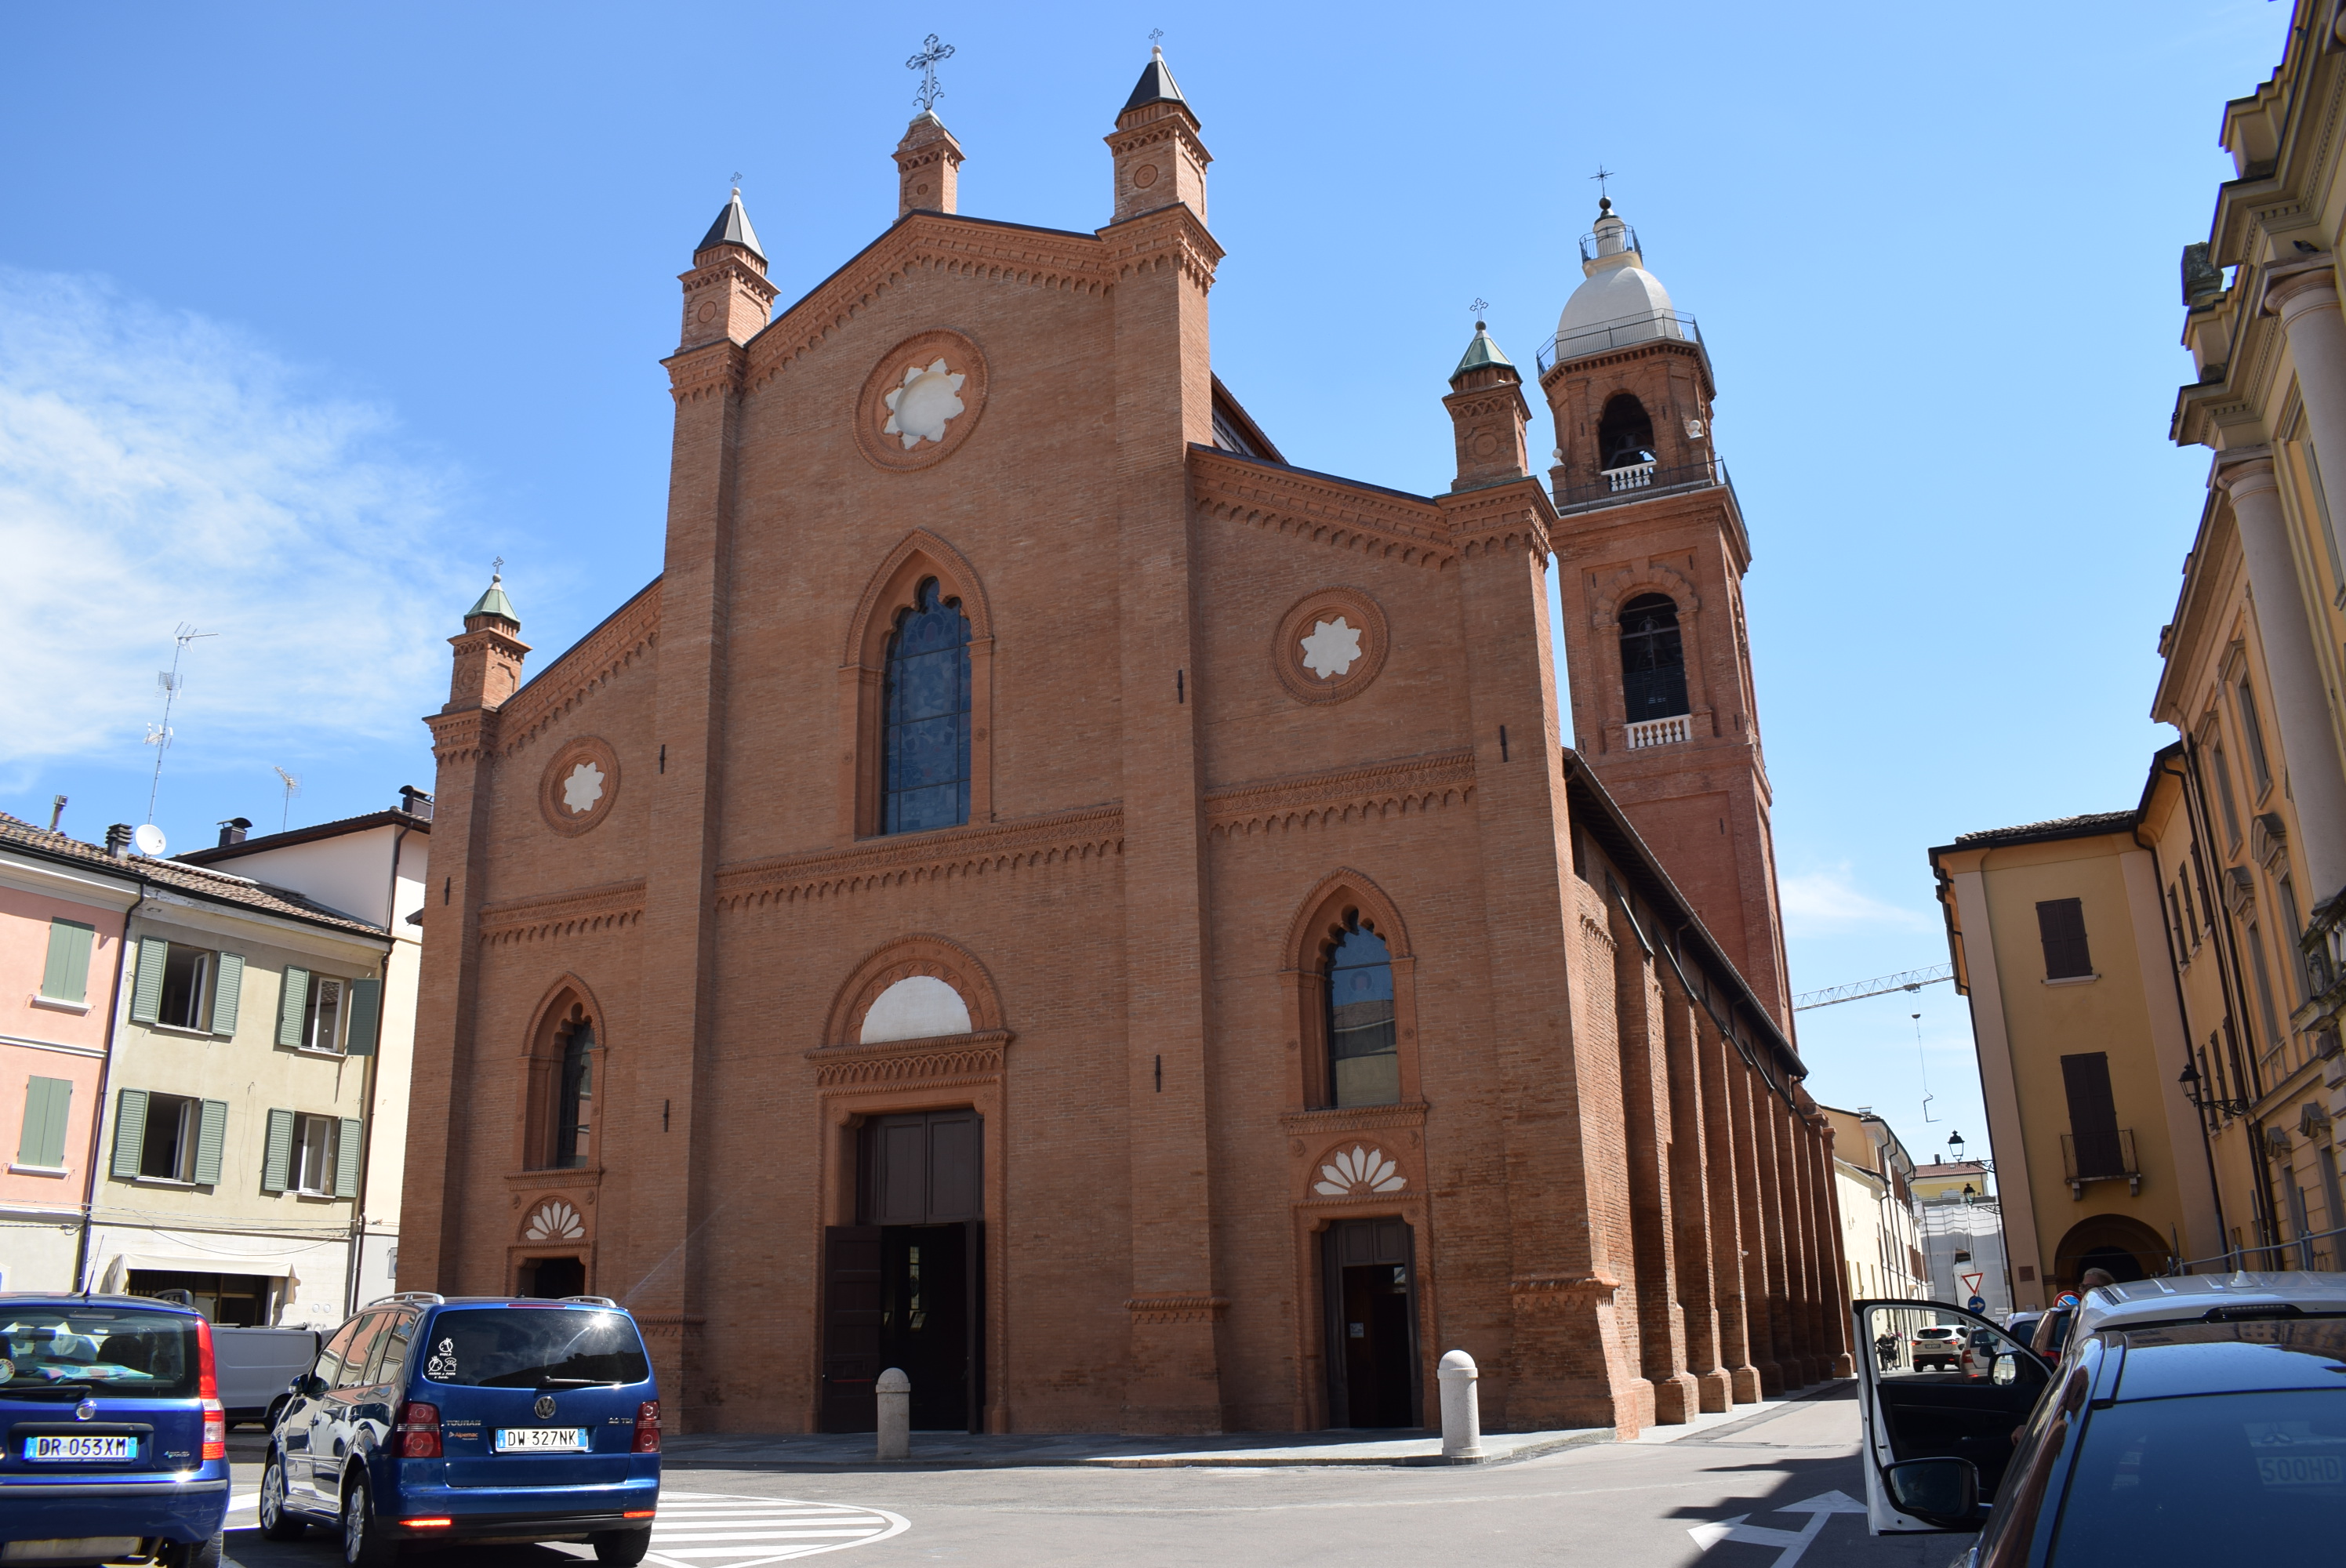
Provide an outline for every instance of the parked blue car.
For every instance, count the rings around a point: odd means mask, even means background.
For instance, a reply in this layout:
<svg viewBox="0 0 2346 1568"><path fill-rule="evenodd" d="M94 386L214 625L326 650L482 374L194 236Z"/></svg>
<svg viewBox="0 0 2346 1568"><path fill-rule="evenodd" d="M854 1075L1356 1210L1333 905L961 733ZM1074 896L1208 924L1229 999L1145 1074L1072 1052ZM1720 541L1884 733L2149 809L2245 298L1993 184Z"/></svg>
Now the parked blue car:
<svg viewBox="0 0 2346 1568"><path fill-rule="evenodd" d="M210 1324L193 1310L139 1298L0 1294L0 1559L9 1564L71 1565L151 1555L168 1568L218 1568L230 1493L225 1415L219 1396Z"/></svg>
<svg viewBox="0 0 2346 1568"><path fill-rule="evenodd" d="M258 1509L263 1535L291 1541L313 1524L340 1531L345 1562L356 1568L387 1564L413 1542L591 1543L601 1563L637 1564L648 1549L659 1484L659 1395L638 1327L626 1310L606 1298L450 1298L409 1292L374 1304L341 1327L292 1389L272 1426Z"/></svg>

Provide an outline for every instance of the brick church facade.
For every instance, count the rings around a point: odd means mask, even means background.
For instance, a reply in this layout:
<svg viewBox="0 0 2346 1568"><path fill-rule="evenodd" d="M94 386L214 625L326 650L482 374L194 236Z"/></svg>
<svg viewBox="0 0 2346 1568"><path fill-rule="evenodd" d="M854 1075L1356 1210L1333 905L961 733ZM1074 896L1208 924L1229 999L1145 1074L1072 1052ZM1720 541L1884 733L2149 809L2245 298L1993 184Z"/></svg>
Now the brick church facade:
<svg viewBox="0 0 2346 1568"><path fill-rule="evenodd" d="M1085 234L957 216L958 144L925 112L899 146L900 220L781 312L737 191L685 272L664 572L525 684L519 616L496 584L465 618L435 736L438 807L399 1281L403 1288L611 1295L647 1327L673 1426L736 1431L869 1428L877 1370L907 1369L919 1424L977 1430L1187 1431L1418 1425L1434 1418L1439 1354L1472 1351L1494 1431L1668 1422L1848 1370L1829 1139L1792 1048L1739 580L1749 555L1732 492L1708 454L1709 361L1608 211L1567 318L1541 381L1557 426L1557 468L1533 475L1523 378L1480 329L1450 384L1458 483L1427 498L1292 467L1212 374L1206 310L1216 267L1199 123L1158 57L1115 122L1113 220ZM1576 745L1560 733L1545 566L1561 550ZM1649 297L1628 326L1604 315L1624 287Z"/></svg>

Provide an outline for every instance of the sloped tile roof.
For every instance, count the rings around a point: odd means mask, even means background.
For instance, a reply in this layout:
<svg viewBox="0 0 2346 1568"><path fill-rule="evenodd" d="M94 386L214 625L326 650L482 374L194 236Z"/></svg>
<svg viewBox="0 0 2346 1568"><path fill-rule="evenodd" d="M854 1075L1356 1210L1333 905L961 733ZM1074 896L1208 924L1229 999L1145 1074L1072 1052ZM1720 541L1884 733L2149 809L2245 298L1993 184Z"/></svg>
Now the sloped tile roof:
<svg viewBox="0 0 2346 1568"><path fill-rule="evenodd" d="M2130 830L2138 821L2138 811L2126 810L2086 814L2007 828L1977 831L1958 835L1953 847L1965 848L2015 844L2081 837Z"/></svg>
<svg viewBox="0 0 2346 1568"><path fill-rule="evenodd" d="M140 880L191 897L290 919L346 933L382 938L389 934L384 930L314 901L300 892L188 864L132 854L117 860L101 846L87 843L0 812L0 848L126 880Z"/></svg>

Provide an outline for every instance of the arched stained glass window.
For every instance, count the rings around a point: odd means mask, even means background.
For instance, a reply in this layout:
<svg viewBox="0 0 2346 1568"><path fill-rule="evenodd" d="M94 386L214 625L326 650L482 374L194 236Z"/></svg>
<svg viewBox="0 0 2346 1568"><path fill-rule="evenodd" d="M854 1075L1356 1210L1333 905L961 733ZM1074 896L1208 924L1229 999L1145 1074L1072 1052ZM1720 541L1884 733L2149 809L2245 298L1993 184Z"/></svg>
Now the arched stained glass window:
<svg viewBox="0 0 2346 1568"><path fill-rule="evenodd" d="M1330 1079L1333 1104L1339 1107L1396 1103L1401 1098L1393 978L1388 946L1369 923L1350 913L1330 951L1327 969Z"/></svg>
<svg viewBox="0 0 2346 1568"><path fill-rule="evenodd" d="M556 1105L554 1166L557 1168L580 1168L589 1164L593 1098L593 1054L597 1046L592 1023L582 1019L569 1027L564 1039Z"/></svg>
<svg viewBox="0 0 2346 1568"><path fill-rule="evenodd" d="M944 599L934 578L921 582L913 606L901 613L887 648L883 705L881 832L917 831L964 824L970 816L971 694L970 627L958 599Z"/></svg>
<svg viewBox="0 0 2346 1568"><path fill-rule="evenodd" d="M1629 600L1620 610L1620 642L1627 719L1631 724L1687 714L1689 710L1680 629L1675 602L1662 594L1646 594Z"/></svg>

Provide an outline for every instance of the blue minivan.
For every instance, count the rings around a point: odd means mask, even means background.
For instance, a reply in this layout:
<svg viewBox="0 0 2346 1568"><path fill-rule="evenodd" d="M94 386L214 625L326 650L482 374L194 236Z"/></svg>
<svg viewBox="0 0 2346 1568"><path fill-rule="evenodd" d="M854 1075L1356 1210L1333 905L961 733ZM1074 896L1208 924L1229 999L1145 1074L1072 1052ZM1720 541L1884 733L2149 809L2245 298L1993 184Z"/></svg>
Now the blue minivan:
<svg viewBox="0 0 2346 1568"><path fill-rule="evenodd" d="M603 1564L637 1564L648 1551L659 1484L659 1413L658 1390L638 1326L626 1310L606 1298L452 1298L405 1292L368 1307L332 1335L311 1369L295 1380L272 1426L259 1502L260 1529L270 1540L293 1540L313 1524L340 1532L345 1561L355 1567L388 1563L414 1542L590 1543Z"/></svg>
<svg viewBox="0 0 2346 1568"><path fill-rule="evenodd" d="M0 1560L8 1564L70 1565L150 1556L168 1568L218 1568L230 1492L225 1413L219 1401L210 1325L199 1312L143 1298L0 1294Z"/></svg>

